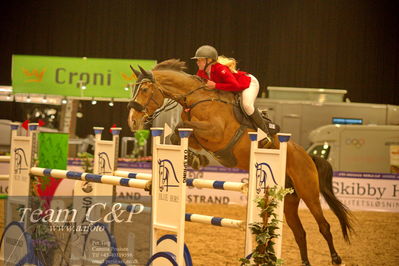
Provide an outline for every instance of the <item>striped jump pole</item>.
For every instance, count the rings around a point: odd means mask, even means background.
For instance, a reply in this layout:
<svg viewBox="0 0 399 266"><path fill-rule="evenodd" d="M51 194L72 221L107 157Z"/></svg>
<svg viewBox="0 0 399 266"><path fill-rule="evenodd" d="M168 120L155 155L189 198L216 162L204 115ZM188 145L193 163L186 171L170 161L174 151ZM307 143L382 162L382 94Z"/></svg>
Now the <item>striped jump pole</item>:
<svg viewBox="0 0 399 266"><path fill-rule="evenodd" d="M122 210L126 210L127 212L131 212L136 214L139 213L151 213L151 209L150 207L146 207L140 204L141 205L136 204L122 203L117 203L115 204L120 204Z"/></svg>
<svg viewBox="0 0 399 266"><path fill-rule="evenodd" d="M247 193L248 189L248 185L247 183L235 182L223 181L219 181L203 179L186 179L186 184L188 187L205 188L221 190L236 191L236 192Z"/></svg>
<svg viewBox="0 0 399 266"><path fill-rule="evenodd" d="M114 175L117 176L128 178L136 179L147 180L152 180L152 174L146 173L136 173L127 171L117 170L115 172L114 170Z"/></svg>
<svg viewBox="0 0 399 266"><path fill-rule="evenodd" d="M248 187L247 183L238 182L220 181L204 179L186 179L186 185L189 187L202 188L206 188L222 190L235 191L245 193L247 193ZM122 177L143 180L152 180L152 174L144 173L137 173L125 171L118 170L114 172L114 175Z"/></svg>
<svg viewBox="0 0 399 266"><path fill-rule="evenodd" d="M32 175L58 178L67 179L71 179L79 181L85 181L103 184L123 186L142 189L148 189L152 181L118 177L117 176L101 175L88 173L72 171L53 169L33 167L30 171Z"/></svg>
<svg viewBox="0 0 399 266"><path fill-rule="evenodd" d="M185 221L211 225L223 227L234 228L242 229L243 230L245 225L245 221L232 219L225 218L219 217L211 216L196 214L186 213L185 216Z"/></svg>

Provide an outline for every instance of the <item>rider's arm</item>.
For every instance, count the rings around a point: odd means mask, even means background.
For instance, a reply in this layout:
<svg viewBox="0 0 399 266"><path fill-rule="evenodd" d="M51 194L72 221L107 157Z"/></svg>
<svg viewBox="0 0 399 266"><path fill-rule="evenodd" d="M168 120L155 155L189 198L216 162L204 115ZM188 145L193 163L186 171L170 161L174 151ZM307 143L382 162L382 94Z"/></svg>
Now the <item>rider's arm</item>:
<svg viewBox="0 0 399 266"><path fill-rule="evenodd" d="M204 79L209 80L209 78L205 71L203 70L198 70L196 75Z"/></svg>
<svg viewBox="0 0 399 266"><path fill-rule="evenodd" d="M229 69L225 66L224 65L220 65L215 68L216 69L212 68L212 71L211 76L215 76L217 77L212 77L213 81L217 82L216 83L215 88L219 90L232 91L241 91L242 89L240 85ZM218 82L214 81L217 80Z"/></svg>

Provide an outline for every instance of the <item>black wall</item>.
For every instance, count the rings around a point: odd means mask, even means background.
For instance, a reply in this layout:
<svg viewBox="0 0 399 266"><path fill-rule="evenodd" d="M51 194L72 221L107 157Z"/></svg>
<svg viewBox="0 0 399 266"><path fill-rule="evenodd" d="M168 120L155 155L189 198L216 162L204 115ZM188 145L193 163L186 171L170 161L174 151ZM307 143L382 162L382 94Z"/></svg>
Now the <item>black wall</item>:
<svg viewBox="0 0 399 266"><path fill-rule="evenodd" d="M0 21L0 60L1 64L0 85L11 84L11 54L21 54L110 58L155 59L159 61L170 58L180 58L188 62L190 72L195 72L195 63L189 60L199 45L206 44L214 45L220 53L237 58L241 69L252 73L260 80L262 90L269 86L287 86L346 89L351 101L394 104L399 104L399 16L398 1L392 0L243 0L201 0L135 1L121 0L105 1L72 0L68 1L2 1Z"/></svg>

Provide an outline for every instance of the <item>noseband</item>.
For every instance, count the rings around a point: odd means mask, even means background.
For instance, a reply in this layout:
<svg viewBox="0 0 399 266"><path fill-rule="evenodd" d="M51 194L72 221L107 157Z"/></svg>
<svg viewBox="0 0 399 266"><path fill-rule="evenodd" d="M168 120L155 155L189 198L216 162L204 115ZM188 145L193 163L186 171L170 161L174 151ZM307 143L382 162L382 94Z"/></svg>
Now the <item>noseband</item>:
<svg viewBox="0 0 399 266"><path fill-rule="evenodd" d="M154 97L154 93L156 88L157 90L159 90L161 94L165 97L165 96L162 90L156 85L154 81L146 78L140 82L135 84L135 92L132 101L129 102L128 106L127 106L129 110L132 108L137 111L140 112L145 113L148 117L148 105L149 105L151 101L155 103L158 109L163 104L158 103ZM151 90L151 94L147 101L144 105L136 101L136 99L141 88L142 84L146 83L150 82L155 88L155 89L152 89Z"/></svg>

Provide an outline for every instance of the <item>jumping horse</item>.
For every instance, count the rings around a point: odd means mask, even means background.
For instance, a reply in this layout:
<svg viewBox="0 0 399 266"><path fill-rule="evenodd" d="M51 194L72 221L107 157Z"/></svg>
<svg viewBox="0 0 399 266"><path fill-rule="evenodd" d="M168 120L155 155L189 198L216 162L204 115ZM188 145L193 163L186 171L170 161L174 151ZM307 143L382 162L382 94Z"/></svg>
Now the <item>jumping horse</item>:
<svg viewBox="0 0 399 266"><path fill-rule="evenodd" d="M133 97L128 105L129 112L128 119L129 128L133 131L141 129L165 108L170 107L170 102L164 105L164 100L168 99L181 105L183 109L181 116L182 121L179 126L193 129L193 133L189 139L189 147L198 150L204 149L214 155L220 164L247 170L249 169L250 141L247 133L255 129L242 127L235 117L233 110L236 101L233 93L212 89L208 89L203 81L185 72L185 63L176 59L170 59L156 65L152 71L146 71L139 66L140 71L132 69L138 78L133 90ZM286 221L293 233L300 251L302 265L310 265L307 252L307 244L305 231L298 215L298 209L300 198L304 201L317 222L320 232L327 242L333 265L341 265L341 259L334 246L329 224L323 214L319 198L320 192L339 220L344 239L349 243L349 234L352 230L350 210L335 197L332 188L332 166L322 158L309 156L303 148L291 140L288 144L286 171L288 178L286 178L286 187L293 186L295 193L286 196L284 204L284 212ZM229 152L236 160L226 162L219 151L226 151L227 146L231 146ZM279 148L278 138L273 136L273 147ZM237 137L239 130L245 131ZM230 143L234 139L235 144Z"/></svg>

